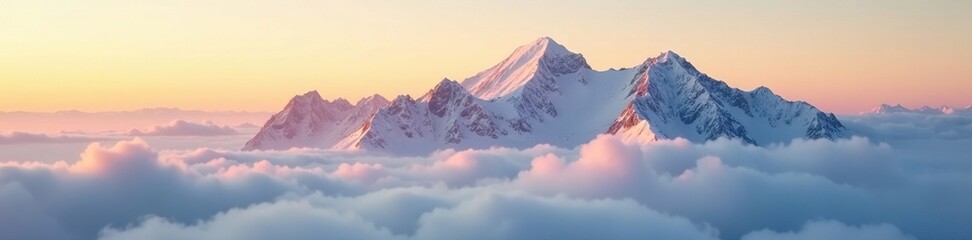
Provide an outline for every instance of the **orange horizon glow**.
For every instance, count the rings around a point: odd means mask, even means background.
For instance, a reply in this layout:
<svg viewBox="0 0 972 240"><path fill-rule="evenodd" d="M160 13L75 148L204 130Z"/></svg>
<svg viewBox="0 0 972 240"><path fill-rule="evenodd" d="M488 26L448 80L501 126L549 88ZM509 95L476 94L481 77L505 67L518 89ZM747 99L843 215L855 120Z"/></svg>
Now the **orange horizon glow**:
<svg viewBox="0 0 972 240"><path fill-rule="evenodd" d="M453 2L429 1L300 1L290 2L188 1L143 2L108 0L76 2L15 0L0 2L0 106L0 111L114 111L158 107L226 111L276 112L294 95L317 89L325 98L357 99L377 93L391 99L400 94L421 95L444 77L460 81L501 61L517 47L541 36L550 36L574 52L582 53L594 69L631 67L663 51L674 50L708 75L746 91L765 85L786 99L806 101L826 111L848 114L865 111L882 103L901 104L909 107L950 105L958 108L972 104L972 13L972 1L902 2L873 1L753 2L681 2L649 3L642 1L582 2L576 1L523 1Z"/></svg>

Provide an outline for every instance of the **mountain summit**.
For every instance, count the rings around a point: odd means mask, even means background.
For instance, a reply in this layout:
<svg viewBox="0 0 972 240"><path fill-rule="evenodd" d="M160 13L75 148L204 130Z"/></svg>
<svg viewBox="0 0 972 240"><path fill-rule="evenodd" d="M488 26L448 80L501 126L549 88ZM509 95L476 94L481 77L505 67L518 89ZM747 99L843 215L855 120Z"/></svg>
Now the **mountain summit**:
<svg viewBox="0 0 972 240"><path fill-rule="evenodd" d="M404 94L389 102L384 99L353 105L322 100L318 97L298 96L282 111L269 120L257 136L248 143L245 149L278 149L290 147L316 147L349 150L358 149L404 154L424 154L441 148L485 148L493 146L526 147L544 143L570 148L586 142L600 134L617 134L629 140L650 141L661 139L682 138L698 142L724 137L737 139L756 145L784 142L796 138L838 138L847 136L845 128L833 114L825 113L804 102L785 100L764 86L748 92L734 88L699 71L686 59L671 51L664 52L630 68L602 71L592 70L581 54L571 52L550 38L544 37L520 47L500 63L461 82L445 79L417 100Z"/></svg>
<svg viewBox="0 0 972 240"><path fill-rule="evenodd" d="M515 94L529 84L539 85L540 87L556 85L549 81L560 75L572 73L582 69L591 69L581 54L571 52L565 47L548 37L541 37L533 42L519 47L508 57L498 64L463 81L462 85L468 89L473 95L482 99L489 100Z"/></svg>
<svg viewBox="0 0 972 240"><path fill-rule="evenodd" d="M242 149L249 150L265 149L282 150L294 147L312 147L331 146L344 138L349 134L360 128L362 124L371 118L378 109L388 104L388 100L377 94L360 100L353 105L344 99L337 99L333 101L324 100L316 90L300 95L294 96L281 112L273 115L254 137L247 141Z"/></svg>

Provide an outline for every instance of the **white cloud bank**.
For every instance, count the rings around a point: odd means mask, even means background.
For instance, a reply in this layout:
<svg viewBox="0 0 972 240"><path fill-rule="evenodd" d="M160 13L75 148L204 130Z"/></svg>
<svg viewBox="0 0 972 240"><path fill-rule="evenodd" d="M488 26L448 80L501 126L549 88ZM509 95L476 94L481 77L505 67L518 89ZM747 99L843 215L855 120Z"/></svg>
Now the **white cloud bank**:
<svg viewBox="0 0 972 240"><path fill-rule="evenodd" d="M77 162L40 163L20 162L0 163L0 239L265 239L269 238L302 239L564 239L913 239L972 238L972 209L966 206L972 199L972 162L968 162L972 148L950 148L948 152L915 151L858 137L840 140L797 140L785 145L758 147L724 139L698 144L678 139L646 144L625 143L612 136L601 136L574 150L542 145L528 149L443 150L426 157L403 157L312 149L244 152L208 149L189 151L154 150L142 140L123 141L112 146L90 145ZM955 142L959 140L934 138L927 145Z"/></svg>
<svg viewBox="0 0 972 240"><path fill-rule="evenodd" d="M697 226L683 218L668 216L646 208L630 200L580 200L561 197L547 198L510 194L483 194L464 200L453 207L431 210L418 218L414 235L395 234L386 227L379 226L358 214L324 206L317 206L307 201L283 201L270 204L260 204L241 210L233 210L217 215L209 220L188 226L158 218L149 218L136 227L123 231L108 229L103 234L104 239L319 239L323 236L335 239L606 239L717 239L715 230ZM406 211L413 206L398 205ZM394 209L387 215L396 215Z"/></svg>

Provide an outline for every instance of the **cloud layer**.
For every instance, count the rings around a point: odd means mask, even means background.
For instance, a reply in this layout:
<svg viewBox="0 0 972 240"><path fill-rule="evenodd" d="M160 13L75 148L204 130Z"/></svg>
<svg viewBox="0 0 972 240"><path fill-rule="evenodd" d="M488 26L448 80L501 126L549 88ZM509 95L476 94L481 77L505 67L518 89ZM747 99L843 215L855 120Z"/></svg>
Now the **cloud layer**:
<svg viewBox="0 0 972 240"><path fill-rule="evenodd" d="M271 112L218 112L187 110L168 108L148 108L132 111L108 112L92 112L70 111L48 112L0 112L0 130L52 133L63 131L98 132L113 131L124 129L137 128L167 122L173 119L180 119L191 122L198 122L211 121L221 124L234 125L244 123L261 123L271 116Z"/></svg>
<svg viewBox="0 0 972 240"><path fill-rule="evenodd" d="M972 169L968 160L972 150L953 147L944 152L921 149L963 141L959 138L925 138L918 144L884 143L861 137L838 140L795 140L787 144L758 147L727 139L695 144L681 139L644 143L629 143L612 136L601 136L573 150L542 145L527 149L443 150L424 157L400 157L358 152L338 152L316 149L244 152L201 148L196 150L156 150L140 139L119 142L112 146L90 145L76 162L39 163L33 162L0 162L0 239L264 239L268 238L315 239L325 236L342 239L846 239L972 238L972 211L966 204L972 201Z"/></svg>
<svg viewBox="0 0 972 240"><path fill-rule="evenodd" d="M100 138L81 136L59 135L51 135L39 133L15 132L6 133L0 132L0 144L20 144L43 143L68 143L87 142L104 140L107 138Z"/></svg>
<svg viewBox="0 0 972 240"><path fill-rule="evenodd" d="M780 233L767 230L763 230L750 233L742 237L742 240L804 240L827 239L871 239L894 240L911 240L916 239L912 236L906 235L894 226L887 224L856 226L848 226L839 222L833 221L816 221L814 222L809 222L801 229L797 232L788 232Z"/></svg>
<svg viewBox="0 0 972 240"><path fill-rule="evenodd" d="M843 116L839 119L851 129L862 135L869 136L875 139L889 141L938 138L936 139L972 139L972 114L927 114L911 112L902 112L898 113L888 113L871 115Z"/></svg>
<svg viewBox="0 0 972 240"><path fill-rule="evenodd" d="M128 135L139 136L209 136L230 135L239 134L234 129L228 126L219 126L207 121L207 122L198 123L181 120L175 120L163 125L156 125L146 130L133 129L129 131Z"/></svg>

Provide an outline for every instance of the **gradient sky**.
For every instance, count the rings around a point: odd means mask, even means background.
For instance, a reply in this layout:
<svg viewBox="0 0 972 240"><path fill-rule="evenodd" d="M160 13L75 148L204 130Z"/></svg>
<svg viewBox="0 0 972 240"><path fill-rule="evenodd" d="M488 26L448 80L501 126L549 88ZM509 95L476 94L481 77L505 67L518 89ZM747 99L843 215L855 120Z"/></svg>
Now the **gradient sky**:
<svg viewBox="0 0 972 240"><path fill-rule="evenodd" d="M122 110L161 106L208 110L278 111L292 95L316 89L327 98L343 97L355 99L378 92L390 98L398 94L421 95L444 77L460 80L499 62L516 47L542 36L551 36L574 52L583 53L595 69L632 66L667 49L674 50L711 76L747 90L764 84L788 99L805 100L825 110L846 113L862 112L880 103L900 103L910 106L950 104L962 107L972 102L972 1L770 1L511 1L372 1L241 1L237 0L101 1L0 0L0 111Z"/></svg>

